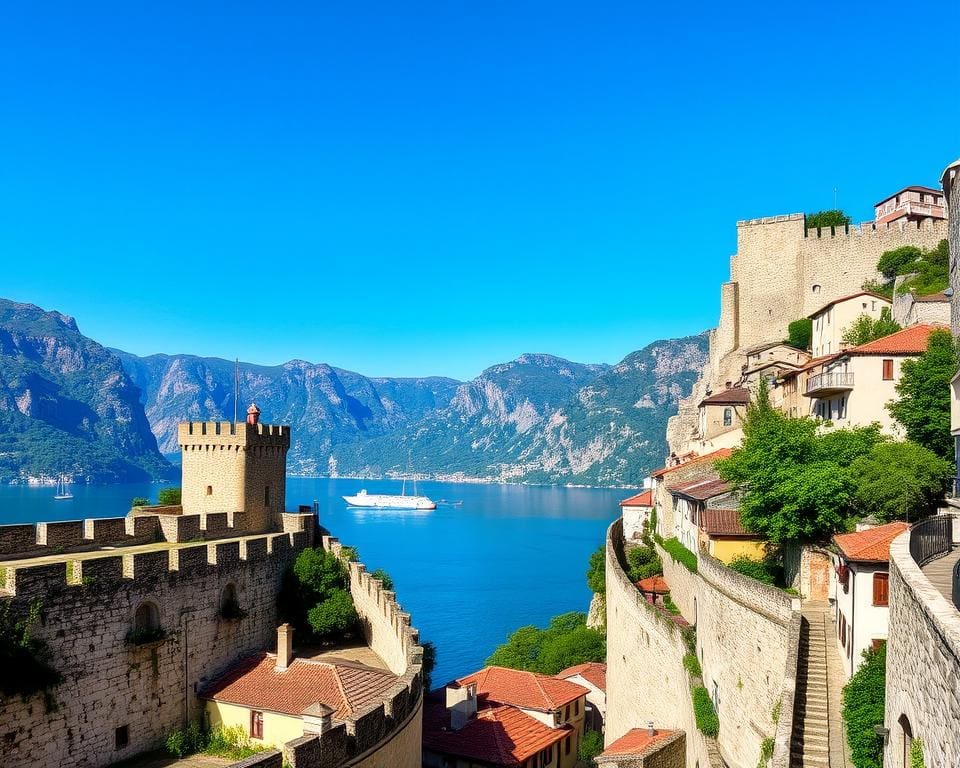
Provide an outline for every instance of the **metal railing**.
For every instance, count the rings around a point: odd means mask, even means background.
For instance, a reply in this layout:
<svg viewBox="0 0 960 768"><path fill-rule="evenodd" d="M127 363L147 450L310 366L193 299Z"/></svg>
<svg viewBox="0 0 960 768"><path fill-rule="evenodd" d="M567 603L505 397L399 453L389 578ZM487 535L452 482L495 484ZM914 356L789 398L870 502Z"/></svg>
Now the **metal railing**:
<svg viewBox="0 0 960 768"><path fill-rule="evenodd" d="M931 561L950 552L952 547L952 531L955 515L934 515L912 526L910 533L909 547L911 556L918 566L922 567ZM956 582L957 576L955 571L954 578L954 591L957 586Z"/></svg>
<svg viewBox="0 0 960 768"><path fill-rule="evenodd" d="M850 372L832 372L828 373L823 373L810 377L807 382L806 389L807 393L824 388L852 388L854 385L854 374Z"/></svg>

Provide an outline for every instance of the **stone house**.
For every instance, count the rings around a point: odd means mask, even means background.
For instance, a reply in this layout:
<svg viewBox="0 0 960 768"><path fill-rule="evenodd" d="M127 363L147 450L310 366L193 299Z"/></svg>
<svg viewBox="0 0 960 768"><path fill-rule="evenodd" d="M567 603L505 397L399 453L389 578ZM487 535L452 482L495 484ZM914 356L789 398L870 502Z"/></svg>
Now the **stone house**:
<svg viewBox="0 0 960 768"><path fill-rule="evenodd" d="M210 727L240 728L253 743L282 748L287 742L306 736L321 735L330 729L335 718L340 723L380 700L398 681L398 677L386 670L338 660L336 663L307 658L294 658L292 644L293 628L286 624L279 626L277 653L259 653L244 658L204 687L198 695L206 702L206 715Z"/></svg>
<svg viewBox="0 0 960 768"><path fill-rule="evenodd" d="M918 222L925 219L943 220L947 218L944 191L924 186L908 186L875 204L875 223L880 224L888 224L899 221Z"/></svg>
<svg viewBox="0 0 960 768"><path fill-rule="evenodd" d="M739 503L737 495L731 492L729 485L714 475L679 485L670 490L675 502L677 527L675 534L684 546L695 552L704 552L726 564L741 556L757 560L764 558L764 543L761 538L743 528L739 519Z"/></svg>
<svg viewBox="0 0 960 768"><path fill-rule="evenodd" d="M589 692L586 696L586 706L585 729L603 733L606 708L606 663L588 662L565 669L555 676L559 679L566 680L585 687Z"/></svg>
<svg viewBox="0 0 960 768"><path fill-rule="evenodd" d="M810 369L803 394L809 401L809 414L819 419L832 421L836 427L865 426L875 422L879 423L885 433L899 436L900 430L885 407L887 403L897 398L896 386L900 379L903 361L917 357L926 351L930 334L943 326L921 324L906 328L882 338L851 348L820 363L818 371Z"/></svg>
<svg viewBox="0 0 960 768"><path fill-rule="evenodd" d="M675 730L655 729L652 724L647 729L634 728L612 743L594 760L598 766L615 766L619 768L686 768L686 741L684 731Z"/></svg>
<svg viewBox="0 0 960 768"><path fill-rule="evenodd" d="M843 664L844 673L849 678L859 667L864 650L886 641L888 635L889 573L890 543L910 526L904 522L894 522L850 533L837 535L832 539L837 551L833 556L834 571L830 590L833 604L838 647Z"/></svg>
<svg viewBox="0 0 960 768"><path fill-rule="evenodd" d="M619 502L624 525L624 535L629 540L637 540L641 538L644 528L648 524L654 506L652 489L647 489Z"/></svg>
<svg viewBox="0 0 960 768"><path fill-rule="evenodd" d="M728 457L732 454L731 448L722 448L700 456L694 455L682 460L678 457L671 457L667 466L651 473L653 484L653 500L657 518L657 525L660 535L666 537L675 536L678 524L675 513L674 500L670 492L674 486L697 479L714 475L714 464L717 460Z"/></svg>
<svg viewBox="0 0 960 768"><path fill-rule="evenodd" d="M750 347L742 352L745 360L741 368L741 374L738 384L744 386L755 384L759 377L775 378L790 370L795 370L808 363L812 355L807 351L796 348L782 342L775 341Z"/></svg>
<svg viewBox="0 0 960 768"><path fill-rule="evenodd" d="M837 299L826 304L809 315L812 325L811 349L814 358L840 352L846 347L842 336L861 315L866 315L875 320L879 318L882 310L892 306L891 300L879 294L863 291Z"/></svg>
<svg viewBox="0 0 960 768"><path fill-rule="evenodd" d="M713 448L734 447L742 441L742 425L751 397L750 390L744 387L731 387L704 398L699 404L699 418L698 429L700 439L708 442Z"/></svg>
<svg viewBox="0 0 960 768"><path fill-rule="evenodd" d="M531 672L495 667L486 667L478 672L451 682L444 689L433 692L425 701L423 727L423 765L432 768L489 768L494 765L515 768L573 768L577 761L585 723L588 688L570 681Z"/></svg>

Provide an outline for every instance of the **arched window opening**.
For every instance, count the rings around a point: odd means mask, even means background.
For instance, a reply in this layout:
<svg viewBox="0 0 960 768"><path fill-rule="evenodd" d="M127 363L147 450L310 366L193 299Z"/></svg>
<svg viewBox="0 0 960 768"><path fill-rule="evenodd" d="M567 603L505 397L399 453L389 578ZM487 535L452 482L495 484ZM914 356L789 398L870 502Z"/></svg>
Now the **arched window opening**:
<svg viewBox="0 0 960 768"><path fill-rule="evenodd" d="M234 620L241 619L245 614L240 605L236 588L233 583L228 583L223 589L221 593L220 600L219 614L223 619Z"/></svg>
<svg viewBox="0 0 960 768"><path fill-rule="evenodd" d="M152 601L145 601L138 606L134 614L133 625L127 637L129 643L136 645L152 642L162 639L165 634L160 624L160 616L158 607Z"/></svg>
<svg viewBox="0 0 960 768"><path fill-rule="evenodd" d="M207 487L206 485L206 494L207 496L211 496L213 492L212 486L208 485Z"/></svg>

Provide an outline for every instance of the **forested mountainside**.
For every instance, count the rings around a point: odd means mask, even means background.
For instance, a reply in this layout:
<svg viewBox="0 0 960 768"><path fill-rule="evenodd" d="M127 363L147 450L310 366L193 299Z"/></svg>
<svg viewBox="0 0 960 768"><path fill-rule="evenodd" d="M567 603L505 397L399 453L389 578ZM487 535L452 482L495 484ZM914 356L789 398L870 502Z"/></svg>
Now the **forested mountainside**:
<svg viewBox="0 0 960 768"><path fill-rule="evenodd" d="M77 481L105 482L142 480L172 476L176 472L161 455L139 399L139 394L116 355L81 333L74 319L60 313L45 311L36 306L0 299L0 482L36 477L67 474Z"/></svg>

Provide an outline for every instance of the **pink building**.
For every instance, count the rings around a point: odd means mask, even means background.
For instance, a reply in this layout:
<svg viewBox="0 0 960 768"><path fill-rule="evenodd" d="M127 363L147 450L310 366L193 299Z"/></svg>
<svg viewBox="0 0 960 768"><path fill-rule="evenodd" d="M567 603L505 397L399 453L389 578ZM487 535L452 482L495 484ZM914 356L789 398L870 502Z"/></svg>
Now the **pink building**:
<svg viewBox="0 0 960 768"><path fill-rule="evenodd" d="M891 196L883 200L875 205L875 222L879 224L902 220L913 221L918 221L929 218L934 219L946 219L947 217L943 192L937 189L921 186L907 186Z"/></svg>

